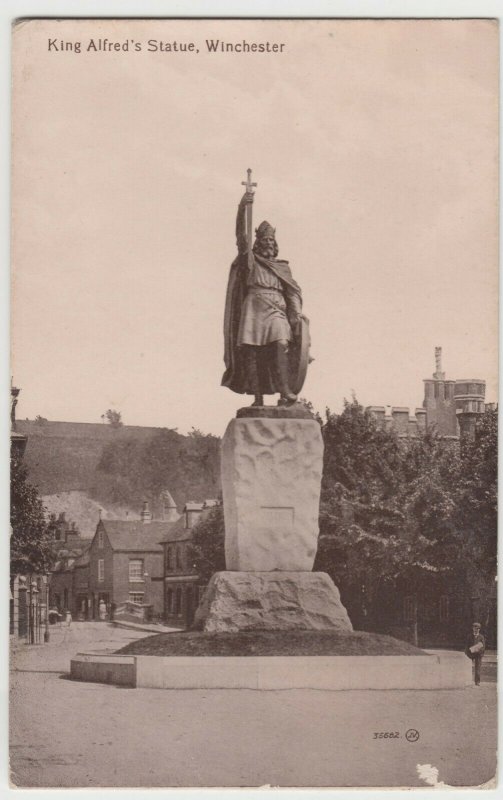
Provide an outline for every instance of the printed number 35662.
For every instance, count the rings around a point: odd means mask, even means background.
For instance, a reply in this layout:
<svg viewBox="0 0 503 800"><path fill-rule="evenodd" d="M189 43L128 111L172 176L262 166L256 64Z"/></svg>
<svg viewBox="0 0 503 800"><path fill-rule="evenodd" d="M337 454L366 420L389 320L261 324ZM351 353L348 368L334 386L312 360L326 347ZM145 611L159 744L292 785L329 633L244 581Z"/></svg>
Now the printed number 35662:
<svg viewBox="0 0 503 800"><path fill-rule="evenodd" d="M388 738L390 739L395 738L399 738L400 735L399 732L374 732L374 738Z"/></svg>

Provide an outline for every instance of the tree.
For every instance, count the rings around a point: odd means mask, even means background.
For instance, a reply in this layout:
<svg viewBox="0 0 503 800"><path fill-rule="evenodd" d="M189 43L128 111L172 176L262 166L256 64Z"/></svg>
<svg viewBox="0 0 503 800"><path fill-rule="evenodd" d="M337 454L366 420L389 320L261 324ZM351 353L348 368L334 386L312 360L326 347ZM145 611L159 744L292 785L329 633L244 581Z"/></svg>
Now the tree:
<svg viewBox="0 0 503 800"><path fill-rule="evenodd" d="M203 499L217 496L220 490L220 458L218 437L193 432L187 436L180 435L175 429L158 429L147 438L139 439L135 435L115 437L104 448L98 467L97 481L92 490L93 496L100 501L140 508L143 500L148 500L155 511L161 491L167 488L179 504L191 499Z"/></svg>
<svg viewBox="0 0 503 800"><path fill-rule="evenodd" d="M423 585L430 585L432 575L455 574L460 563L459 532L456 526L456 496L460 471L459 445L430 432L400 441L394 431L384 427L355 401L345 403L342 415L327 414L323 429L325 450L320 512L320 536L315 568L327 571L339 586L355 620L362 626L374 623L380 600L387 589L389 594L400 582L408 586L411 594L416 594Z"/></svg>
<svg viewBox="0 0 503 800"><path fill-rule="evenodd" d="M110 425L114 428L122 427L123 423L121 417L121 412L113 409L108 409L105 413L105 417Z"/></svg>
<svg viewBox="0 0 503 800"><path fill-rule="evenodd" d="M496 574L497 538L498 445L498 412L490 409L482 415L476 426L474 438L462 441L460 455L460 473L455 495L455 523L458 534L459 556L486 581L493 581Z"/></svg>
<svg viewBox="0 0 503 800"><path fill-rule="evenodd" d="M27 481L27 470L22 461L16 458L11 458L11 484L10 488L11 500L10 519L12 531L10 546L10 561L11 575L19 574L42 573L47 571L50 565L52 556L51 545L51 538L44 515L44 507L35 487Z"/></svg>
<svg viewBox="0 0 503 800"><path fill-rule="evenodd" d="M351 402L345 401L343 412L338 416L327 409L322 431L325 446L320 508L320 535L314 569L327 572L339 587L352 617L361 627L370 622L377 606L375 599L382 582L395 578L403 560L406 544L403 539L403 511L398 502L398 488L400 484L402 456L399 441L395 433L380 426L368 411L363 410L355 398Z"/></svg>
<svg viewBox="0 0 503 800"><path fill-rule="evenodd" d="M402 478L398 495L398 502L403 509L405 528L411 545L410 562L403 565L410 570L403 573L414 579L413 571L440 572L453 572L459 559L459 539L455 521L456 495L460 471L459 445L457 441L446 440L434 432L427 432L409 441L403 453Z"/></svg>
<svg viewBox="0 0 503 800"><path fill-rule="evenodd" d="M436 585L465 587L461 591L487 597L496 574L497 507L497 412L487 411L479 420L473 440L452 441L429 431L409 439L399 440L393 431L383 427L354 401L346 404L341 415L333 415L328 410L322 427L325 449L320 511L320 536L315 568L329 573L339 587L351 617L358 627L374 626L380 614L383 597L391 597L400 585L411 595L426 595Z"/></svg>
<svg viewBox="0 0 503 800"><path fill-rule="evenodd" d="M219 505L211 509L194 527L191 541L188 546L189 558L192 562L194 568L203 580L208 581L215 572L225 570L224 529L223 507Z"/></svg>

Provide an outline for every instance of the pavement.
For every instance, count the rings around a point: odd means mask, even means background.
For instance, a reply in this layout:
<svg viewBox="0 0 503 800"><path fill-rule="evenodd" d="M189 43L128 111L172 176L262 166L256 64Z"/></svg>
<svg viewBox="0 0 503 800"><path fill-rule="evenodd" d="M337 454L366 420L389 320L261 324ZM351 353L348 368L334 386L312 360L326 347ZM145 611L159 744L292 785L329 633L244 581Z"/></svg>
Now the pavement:
<svg viewBox="0 0 503 800"><path fill-rule="evenodd" d="M426 787L418 773L438 768L438 780L452 786L477 786L490 780L496 772L496 700L495 663L483 665L482 686L456 690L419 691L221 690L180 690L128 689L107 685L73 682L68 679L70 657L85 649L112 651L148 633L91 622L52 630L50 644L28 646L14 641L11 653L11 723L10 746L12 783L19 787L128 787L302 786L312 787L380 786Z"/></svg>

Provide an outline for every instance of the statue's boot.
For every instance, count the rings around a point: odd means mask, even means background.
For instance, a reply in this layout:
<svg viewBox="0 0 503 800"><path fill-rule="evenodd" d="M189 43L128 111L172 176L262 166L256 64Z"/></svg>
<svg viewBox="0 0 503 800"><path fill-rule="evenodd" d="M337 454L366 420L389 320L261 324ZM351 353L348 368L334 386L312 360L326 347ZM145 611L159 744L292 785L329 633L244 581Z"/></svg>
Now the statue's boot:
<svg viewBox="0 0 503 800"><path fill-rule="evenodd" d="M263 406L263 397L261 390L258 369L258 357L256 352L251 346L247 353L247 359L246 364L249 387L254 395L254 401L251 405L252 407Z"/></svg>
<svg viewBox="0 0 503 800"><path fill-rule="evenodd" d="M278 386L280 393L280 398L278 405L286 406L293 405L297 400L297 395L289 388L288 342L282 340L274 343L273 345L275 352L276 375Z"/></svg>

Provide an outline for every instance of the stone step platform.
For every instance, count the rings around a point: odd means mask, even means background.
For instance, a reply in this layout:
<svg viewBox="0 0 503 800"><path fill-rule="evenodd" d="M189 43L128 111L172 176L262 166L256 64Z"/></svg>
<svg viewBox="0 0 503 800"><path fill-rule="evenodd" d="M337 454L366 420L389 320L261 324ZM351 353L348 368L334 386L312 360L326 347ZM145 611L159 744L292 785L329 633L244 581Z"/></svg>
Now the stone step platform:
<svg viewBox="0 0 503 800"><path fill-rule="evenodd" d="M71 679L131 686L138 688L181 689L244 689L267 690L301 689L342 690L420 690L461 689L472 685L471 661L462 653L448 651L441 654L384 656L232 656L228 657L188 656L161 657L149 656L78 654L71 662Z"/></svg>

